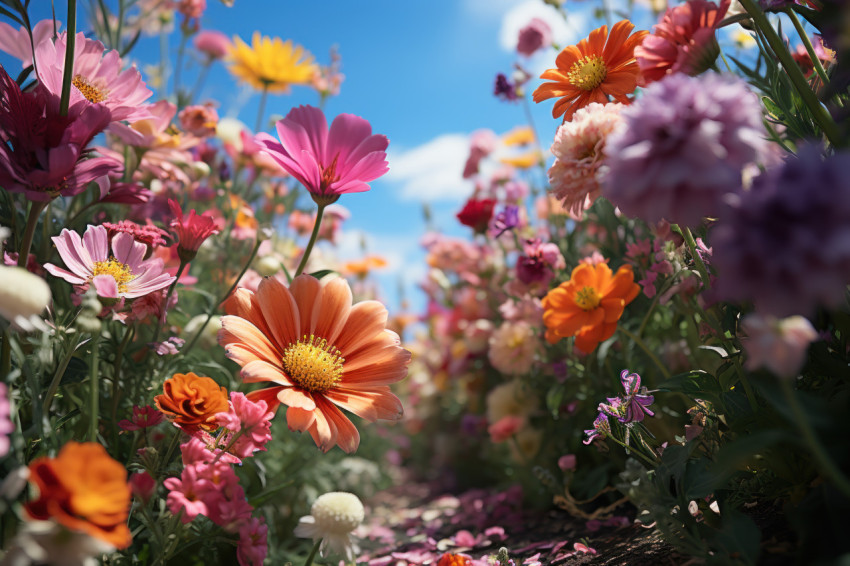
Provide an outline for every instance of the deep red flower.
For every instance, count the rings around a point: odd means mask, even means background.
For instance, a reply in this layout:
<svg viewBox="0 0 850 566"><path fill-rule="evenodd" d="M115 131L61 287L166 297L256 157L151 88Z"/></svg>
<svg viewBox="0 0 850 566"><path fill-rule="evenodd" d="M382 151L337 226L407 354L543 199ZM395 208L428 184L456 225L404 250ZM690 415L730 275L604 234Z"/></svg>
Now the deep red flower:
<svg viewBox="0 0 850 566"><path fill-rule="evenodd" d="M464 225L471 227L477 233L484 233L487 229L491 220L496 203L496 199L476 199L473 197L468 200L461 211L456 215L459 221Z"/></svg>
<svg viewBox="0 0 850 566"><path fill-rule="evenodd" d="M181 208L174 200L169 199L168 203L174 217L170 225L177 235L178 243L178 253L181 261L191 261L204 241L210 236L219 232L215 219L208 213L198 215L193 208L185 218Z"/></svg>

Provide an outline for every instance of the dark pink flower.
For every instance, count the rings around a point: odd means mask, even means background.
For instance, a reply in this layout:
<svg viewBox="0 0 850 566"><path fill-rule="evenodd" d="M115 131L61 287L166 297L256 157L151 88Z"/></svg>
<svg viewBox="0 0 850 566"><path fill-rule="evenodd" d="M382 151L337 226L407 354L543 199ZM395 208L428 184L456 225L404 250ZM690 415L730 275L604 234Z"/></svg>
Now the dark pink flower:
<svg viewBox="0 0 850 566"><path fill-rule="evenodd" d="M305 187L319 205L333 204L344 193L369 191L368 183L385 174L389 169L386 159L386 151L389 141L384 135L372 134L371 124L366 120L351 114L337 115L329 130L323 110L310 106L300 106L291 110L285 118L277 122L276 127L280 141L265 133L259 134L255 139L274 160Z"/></svg>
<svg viewBox="0 0 850 566"><path fill-rule="evenodd" d="M118 426L122 429L128 431L134 431L141 430L155 426L164 420L164 415L154 407L150 406L133 406L133 416L131 420L124 419L118 422Z"/></svg>
<svg viewBox="0 0 850 566"><path fill-rule="evenodd" d="M216 134L216 127L219 121L219 117L215 108L211 103L200 105L194 105L188 106L179 112L178 116L181 126L186 132L199 137L208 137Z"/></svg>
<svg viewBox="0 0 850 566"><path fill-rule="evenodd" d="M148 247L150 251L167 243L168 232L157 227L152 224L140 225L128 220L122 220L117 223L105 222L102 225L106 228L110 243L116 234L121 233L127 233L133 236L135 241L143 243Z"/></svg>
<svg viewBox="0 0 850 566"><path fill-rule="evenodd" d="M528 24L520 30L518 35L517 52L525 56L530 56L543 47L552 42L552 31L550 26L543 20L535 17L530 20Z"/></svg>
<svg viewBox="0 0 850 566"><path fill-rule="evenodd" d="M232 432L236 439L230 451L242 458L250 457L256 451L266 451L265 445L271 439L270 428L274 413L268 410L268 404L264 401L252 402L242 393L232 392L230 396L230 411L219 413L216 417L218 424ZM219 444L229 444L227 437L232 435L225 435Z"/></svg>
<svg viewBox="0 0 850 566"><path fill-rule="evenodd" d="M191 261L195 256L202 243L210 236L219 233L217 223L210 213L198 215L193 208L188 215L184 217L181 207L173 200L169 199L168 204L174 216L170 226L177 234L178 250L181 260Z"/></svg>
<svg viewBox="0 0 850 566"><path fill-rule="evenodd" d="M104 107L75 105L70 108L67 116L60 116L59 99L40 87L24 94L13 79L0 67L0 186L11 192L23 192L29 200L48 201L58 196L73 196L83 191L90 183L120 167L120 163L105 157L91 157L87 144L109 124L109 112Z"/></svg>
<svg viewBox="0 0 850 566"><path fill-rule="evenodd" d="M263 518L252 517L249 521L245 522L239 530L240 537L237 547L237 558L240 566L262 566L264 560L268 551L267 536L268 528Z"/></svg>
<svg viewBox="0 0 850 566"><path fill-rule="evenodd" d="M195 36L194 43L195 48L205 54L211 60L223 59L228 53L232 45L232 43L228 36L218 31L205 30L200 32Z"/></svg>
<svg viewBox="0 0 850 566"><path fill-rule="evenodd" d="M141 500L142 502L147 503L156 492L157 482L147 471L142 471L144 472L135 473L130 476L128 482L131 488L133 495Z"/></svg>

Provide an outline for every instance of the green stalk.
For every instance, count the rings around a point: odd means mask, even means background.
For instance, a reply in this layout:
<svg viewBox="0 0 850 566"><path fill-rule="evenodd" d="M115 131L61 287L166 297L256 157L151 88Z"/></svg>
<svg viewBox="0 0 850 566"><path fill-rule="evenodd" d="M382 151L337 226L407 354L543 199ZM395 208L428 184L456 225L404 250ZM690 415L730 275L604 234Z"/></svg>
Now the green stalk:
<svg viewBox="0 0 850 566"><path fill-rule="evenodd" d="M657 467L658 463L657 460L651 460L644 454L640 451L628 446L624 443L617 439L613 434L610 434L605 437L610 439L625 449L627 453L634 454L640 457L642 460L653 468Z"/></svg>
<svg viewBox="0 0 850 566"><path fill-rule="evenodd" d="M51 407L62 378L79 343L79 333L75 333L75 338L72 342L66 354L58 366L49 386L43 402L43 414L47 416Z"/></svg>
<svg viewBox="0 0 850 566"><path fill-rule="evenodd" d="M91 420L89 428L89 442L97 442L99 406L99 382L98 363L99 361L98 348L101 336L100 331L93 335L91 346L92 350L90 368L90 388L91 386L89 410Z"/></svg>
<svg viewBox="0 0 850 566"><path fill-rule="evenodd" d="M295 277L298 277L303 271L317 239L321 223L323 216L324 210L327 205L319 204L318 207L317 216L311 235L310 239L295 273Z"/></svg>
<svg viewBox="0 0 850 566"><path fill-rule="evenodd" d="M697 247L693 235L688 227L681 227L677 225L674 225L674 230L679 232L683 237L702 280L703 285L706 290L710 289L710 278L706 267L697 251Z"/></svg>
<svg viewBox="0 0 850 566"><path fill-rule="evenodd" d="M181 258L179 267L174 280L171 285L170 285L163 304L163 312L160 320L155 329L152 342L155 344L162 328L166 323L167 313L167 309L170 299L179 280L184 270L188 263Z"/></svg>
<svg viewBox="0 0 850 566"><path fill-rule="evenodd" d="M786 8L786 13L793 24L809 55L814 67L824 86L829 86L829 80L825 70L819 58L816 54L813 46L808 35L805 31L799 19L794 11L790 8Z"/></svg>
<svg viewBox="0 0 850 566"><path fill-rule="evenodd" d="M256 240L254 247L245 265L233 284L226 293L222 296L220 300L214 303L208 311L206 320L200 329L196 332L188 346L181 349L181 353L185 356L193 347L203 333L210 321L215 311L222 302L227 299L237 286L239 282L251 264L256 255L261 242L258 236Z"/></svg>
<svg viewBox="0 0 850 566"><path fill-rule="evenodd" d="M618 330L640 347L644 352L655 364L660 370L665 378L665 379L669 379L671 375L667 368L663 365L659 359L646 345L641 339L627 330L627 329L619 325Z"/></svg>
<svg viewBox="0 0 850 566"><path fill-rule="evenodd" d="M318 551L322 540L321 538L316 541L313 547L310 554L305 562L305 566L312 566L314 558Z"/></svg>
<svg viewBox="0 0 850 566"><path fill-rule="evenodd" d="M806 445L811 451L824 473L846 497L850 497L850 482L829 456L817 437L802 408L795 394L790 381L781 378L780 383L785 397L793 414L795 422L803 435Z"/></svg>
<svg viewBox="0 0 850 566"><path fill-rule="evenodd" d="M35 231L40 214L49 202L34 201L31 206L21 243L19 250L18 262L17 263L18 267L26 268L28 257L31 249Z"/></svg>
<svg viewBox="0 0 850 566"><path fill-rule="evenodd" d="M268 85L264 83L264 86L261 95L255 129L255 133L260 132L263 124L263 120L268 92Z"/></svg>
<svg viewBox="0 0 850 566"><path fill-rule="evenodd" d="M66 32L66 49L64 65L62 88L60 102L60 113L63 117L67 115L70 101L70 89L73 76L73 69L75 45L76 25L76 0L68 0L68 18Z"/></svg>
<svg viewBox="0 0 850 566"><path fill-rule="evenodd" d="M818 124L831 144L837 147L841 140L838 128L827 111L820 103L815 94L809 86L801 70L785 47L784 43L770 23L763 11L758 7L754 0L740 0L741 4L750 15L784 68L793 85L811 111L815 120Z"/></svg>

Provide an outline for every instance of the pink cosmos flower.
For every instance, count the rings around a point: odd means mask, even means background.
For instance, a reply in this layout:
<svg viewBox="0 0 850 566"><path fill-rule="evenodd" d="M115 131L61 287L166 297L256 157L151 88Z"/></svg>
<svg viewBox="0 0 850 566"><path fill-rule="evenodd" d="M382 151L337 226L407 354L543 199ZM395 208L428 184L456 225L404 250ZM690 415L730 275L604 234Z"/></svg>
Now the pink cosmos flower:
<svg viewBox="0 0 850 566"><path fill-rule="evenodd" d="M704 0L690 0L685 3L669 8L651 34L646 36L641 45L635 47L634 54L646 83L657 81L669 74L681 72L693 76L697 75L708 69L715 61L720 51L715 35L715 31L729 8L731 0L721 0L720 5Z"/></svg>
<svg viewBox="0 0 850 566"><path fill-rule="evenodd" d="M38 22L32 29L32 45L26 28L22 27L16 30L10 25L4 22L0 22L0 50L7 53L22 61L22 69L33 64L33 47L52 37L54 29L54 23L52 19L46 19ZM57 20L56 25L57 31L62 25Z"/></svg>
<svg viewBox="0 0 850 566"><path fill-rule="evenodd" d="M110 246L106 227L89 225L82 239L78 233L63 229L60 235L52 238L64 263L69 270L50 264L45 264L45 269L53 275L61 278L74 285L86 286L92 283L100 297L133 299L169 286L175 278L164 272L162 260L153 258L147 260L143 259L147 249L146 245L135 241L132 235L125 233L116 234Z"/></svg>
<svg viewBox="0 0 850 566"><path fill-rule="evenodd" d="M525 56L530 56L543 47L552 42L552 32L551 28L544 20L535 17L530 20L528 24L519 31L518 37L517 52Z"/></svg>
<svg viewBox="0 0 850 566"><path fill-rule="evenodd" d="M203 30L196 35L194 41L195 48L206 55L210 61L224 58L232 47L232 43L228 36L221 32L209 30Z"/></svg>
<svg viewBox="0 0 850 566"><path fill-rule="evenodd" d="M4 457L9 451L10 445L9 434L15 430L14 425L10 419L11 411L11 405L8 399L7 393L8 391L5 383L0 383L0 458Z"/></svg>
<svg viewBox="0 0 850 566"><path fill-rule="evenodd" d="M134 66L122 71L122 62L118 52L114 50L106 51L104 45L99 41L89 39L81 32L76 35L71 96L71 104L82 103L101 105L109 111L113 122L124 120L132 122L149 116L149 112L143 104L152 94L143 81L139 72ZM49 38L37 45L35 50L40 83L58 98L61 94L66 46L66 33L60 33L54 44Z"/></svg>
<svg viewBox="0 0 850 566"><path fill-rule="evenodd" d="M277 122L276 127L280 141L265 133L258 134L256 140L275 161L308 189L314 201L321 205L327 205L337 201L342 194L369 190L368 182L377 179L389 170L386 158L388 139L382 135L373 135L370 123L365 119L349 114L340 114L334 120L329 130L323 111L311 106L300 106L291 110L285 118Z"/></svg>
<svg viewBox="0 0 850 566"><path fill-rule="evenodd" d="M178 254L183 261L191 261L204 241L210 236L219 233L217 223L210 213L198 215L193 208L185 218L181 209L174 200L169 199L168 204L175 218L170 225L177 234L178 244Z"/></svg>
<svg viewBox="0 0 850 566"><path fill-rule="evenodd" d="M267 536L268 528L263 518L252 517L249 521L245 522L239 530L240 537L237 548L237 558L240 566L262 566L264 560L268 551Z"/></svg>
<svg viewBox="0 0 850 566"><path fill-rule="evenodd" d="M24 94L13 79L0 66L0 186L11 192L22 192L32 201L48 201L58 196L73 196L81 192L91 183L121 166L116 161L103 157L89 157L88 143L109 124L109 112L102 107L72 105L67 116L60 116L58 99L40 87Z"/></svg>

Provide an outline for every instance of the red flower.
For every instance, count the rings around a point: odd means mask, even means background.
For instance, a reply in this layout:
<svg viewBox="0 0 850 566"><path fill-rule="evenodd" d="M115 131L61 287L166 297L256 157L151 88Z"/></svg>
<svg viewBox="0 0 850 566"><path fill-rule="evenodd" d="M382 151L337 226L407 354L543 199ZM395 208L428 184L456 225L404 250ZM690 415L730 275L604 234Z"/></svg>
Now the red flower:
<svg viewBox="0 0 850 566"><path fill-rule="evenodd" d="M215 219L210 215L206 213L198 215L193 208L185 218L179 205L174 200L169 199L169 206L175 217L170 226L176 232L178 241L178 254L181 260L187 262L192 260L202 243L210 236L219 232Z"/></svg>
<svg viewBox="0 0 850 566"><path fill-rule="evenodd" d="M487 229L493 214L496 203L496 199L480 199L470 198L466 203L461 211L457 215L458 220L464 225L471 227L477 233L484 233Z"/></svg>

